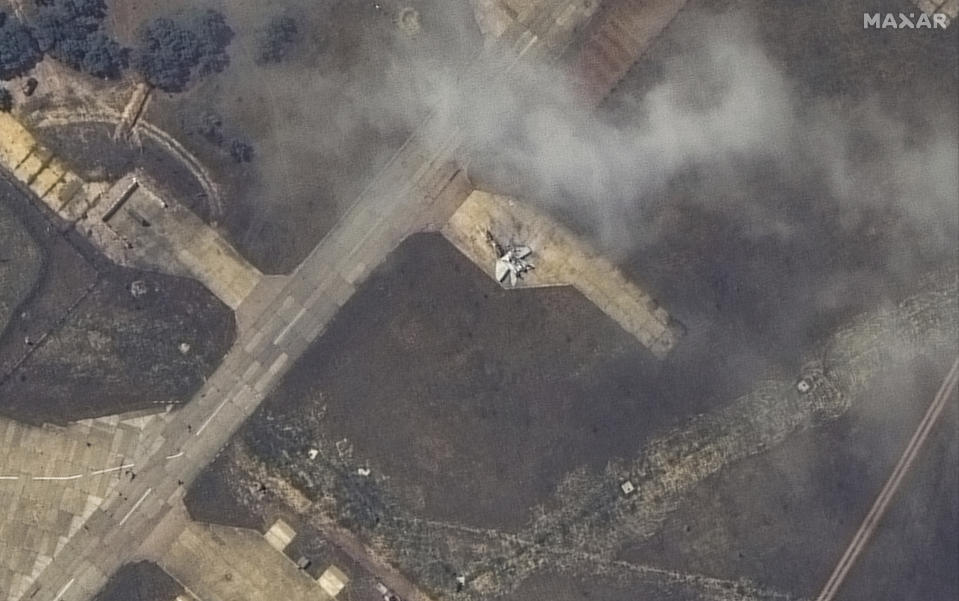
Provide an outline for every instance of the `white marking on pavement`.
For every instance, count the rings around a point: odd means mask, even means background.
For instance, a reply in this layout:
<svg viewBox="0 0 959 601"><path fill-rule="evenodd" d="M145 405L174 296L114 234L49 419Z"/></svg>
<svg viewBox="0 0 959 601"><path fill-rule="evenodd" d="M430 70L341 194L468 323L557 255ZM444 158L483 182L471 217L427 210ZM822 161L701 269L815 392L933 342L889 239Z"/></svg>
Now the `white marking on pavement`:
<svg viewBox="0 0 959 601"><path fill-rule="evenodd" d="M272 375L272 376L276 376L283 367L287 361L288 357L287 353L281 353L274 361L268 369L268 373Z"/></svg>
<svg viewBox="0 0 959 601"><path fill-rule="evenodd" d="M19 480L19 476L0 476L0 480Z"/></svg>
<svg viewBox="0 0 959 601"><path fill-rule="evenodd" d="M198 437L225 405L228 402L229 398L222 401L214 411L205 421L195 433Z"/></svg>
<svg viewBox="0 0 959 601"><path fill-rule="evenodd" d="M959 372L959 357L950 370L890 476L844 554L840 559L835 569L819 595L816 601L832 601L865 545L868 541L886 510L891 499L895 493L925 440L941 413L943 408L955 389Z"/></svg>
<svg viewBox="0 0 959 601"><path fill-rule="evenodd" d="M63 586L54 599L54 601L59 601L67 591L71 587L75 581L75 578L70 578L72 579Z"/></svg>
<svg viewBox="0 0 959 601"><path fill-rule="evenodd" d="M124 525L124 524L132 515L146 499L148 495L152 492L153 488L148 488L130 510L119 523L120 526Z"/></svg>
<svg viewBox="0 0 959 601"><path fill-rule="evenodd" d="M132 463L123 465L94 471L89 475L99 475L112 472L119 471L123 469L131 468L135 466L135 464Z"/></svg>
<svg viewBox="0 0 959 601"><path fill-rule="evenodd" d="M31 480L42 481L58 481L73 480L78 479L83 477L83 474L75 474L77 475L65 476L33 476Z"/></svg>
<svg viewBox="0 0 959 601"><path fill-rule="evenodd" d="M299 321L305 314L308 308L304 307L300 309L300 310L287 326L282 330L278 336L274 339L273 344L274 346L278 346L289 332Z"/></svg>
<svg viewBox="0 0 959 601"><path fill-rule="evenodd" d="M171 455L166 456L166 459L169 460L177 458L183 455L184 455L184 451L180 451L176 453Z"/></svg>

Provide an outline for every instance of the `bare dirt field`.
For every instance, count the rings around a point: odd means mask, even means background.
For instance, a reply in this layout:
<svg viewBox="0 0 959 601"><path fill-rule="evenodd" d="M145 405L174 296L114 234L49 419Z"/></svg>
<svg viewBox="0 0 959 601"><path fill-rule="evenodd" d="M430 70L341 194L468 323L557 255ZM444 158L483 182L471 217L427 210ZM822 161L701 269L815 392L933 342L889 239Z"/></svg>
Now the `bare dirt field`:
<svg viewBox="0 0 959 601"><path fill-rule="evenodd" d="M172 601L180 594L184 592L183 588L172 578L156 565L146 560L122 566L110 579L102 590L94 597L94 601Z"/></svg>
<svg viewBox="0 0 959 601"><path fill-rule="evenodd" d="M232 312L195 281L121 268L108 261L75 232L60 233L34 203L11 182L0 180L0 193L6 209L15 211L46 257L43 270L27 300L10 322L0 342L0 364L3 368L0 390L0 413L30 423L48 422L59 423L107 414L162 407L186 402L216 365L232 343L235 327Z"/></svg>
<svg viewBox="0 0 959 601"><path fill-rule="evenodd" d="M152 3L116 0L110 3L112 26L122 40L130 40L139 24L153 17L189 14L210 7L221 11L236 34L229 48L231 64L223 73L206 78L180 95L155 94L145 116L176 137L211 169L222 192L222 210L210 216L249 260L266 273L289 272L318 241L419 123L442 76L463 65L480 46L469 3L428 0L367 2L290 0L278 3L217 1ZM288 55L276 64L260 60L261 44L271 19L290 16L297 24L297 33ZM228 153L233 139L252 144L255 153L251 163L236 163ZM402 7L415 7L419 16L419 31L409 32L396 24Z"/></svg>

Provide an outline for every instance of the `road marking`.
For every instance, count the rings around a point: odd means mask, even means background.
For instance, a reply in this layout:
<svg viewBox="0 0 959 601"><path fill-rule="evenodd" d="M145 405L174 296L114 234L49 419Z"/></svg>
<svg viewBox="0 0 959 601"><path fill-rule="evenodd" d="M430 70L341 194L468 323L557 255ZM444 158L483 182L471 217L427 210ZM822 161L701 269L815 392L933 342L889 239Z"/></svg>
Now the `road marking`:
<svg viewBox="0 0 959 601"><path fill-rule="evenodd" d="M256 393L264 393L278 374L285 364L288 357L287 353L283 352L277 357L267 370L257 381L254 385L253 388Z"/></svg>
<svg viewBox="0 0 959 601"><path fill-rule="evenodd" d="M89 475L99 475L112 472L119 471L123 469L133 468L136 464L131 463L123 465L94 471Z"/></svg>
<svg viewBox="0 0 959 601"><path fill-rule="evenodd" d="M0 480L19 480L19 476L0 476Z"/></svg>
<svg viewBox="0 0 959 601"><path fill-rule="evenodd" d="M65 584L60 590L54 599L54 601L59 601L67 591L71 587L75 581L75 578L70 578L72 579Z"/></svg>
<svg viewBox="0 0 959 601"><path fill-rule="evenodd" d="M819 595L816 601L832 601L865 545L869 540L885 511L929 433L939 417L946 402L955 390L959 373L959 357L950 370L890 476L856 534Z"/></svg>
<svg viewBox="0 0 959 601"><path fill-rule="evenodd" d="M196 432L196 436L199 436L222 409L225 405L228 402L229 398L227 398L222 401L212 413L204 422Z"/></svg>
<svg viewBox="0 0 959 601"><path fill-rule="evenodd" d="M283 367L288 359L288 354L284 352L279 355L274 361L268 369L268 373L274 376L276 376Z"/></svg>
<svg viewBox="0 0 959 601"><path fill-rule="evenodd" d="M78 479L83 477L83 474L75 474L77 475L65 476L34 476L30 479L37 481L60 481L73 480Z"/></svg>
<svg viewBox="0 0 959 601"><path fill-rule="evenodd" d="M248 353L248 354L252 354L253 349L257 346L262 339L264 335L264 330L260 329L253 337L244 347L244 351Z"/></svg>
<svg viewBox="0 0 959 601"><path fill-rule="evenodd" d="M180 451L176 453L171 455L166 456L166 459L169 460L177 458L184 455L184 451Z"/></svg>
<svg viewBox="0 0 959 601"><path fill-rule="evenodd" d="M251 380L256 372L261 366L260 362L256 360L253 360L241 376L240 380L245 382Z"/></svg>
<svg viewBox="0 0 959 601"><path fill-rule="evenodd" d="M119 523L120 526L124 525L124 524L132 515L146 499L148 495L152 492L153 488L148 488L134 505Z"/></svg>
<svg viewBox="0 0 959 601"><path fill-rule="evenodd" d="M300 309L300 310L291 321L280 333L274 340L273 343L274 346L278 346L283 340L289 332L299 321L305 314L308 308L304 307Z"/></svg>

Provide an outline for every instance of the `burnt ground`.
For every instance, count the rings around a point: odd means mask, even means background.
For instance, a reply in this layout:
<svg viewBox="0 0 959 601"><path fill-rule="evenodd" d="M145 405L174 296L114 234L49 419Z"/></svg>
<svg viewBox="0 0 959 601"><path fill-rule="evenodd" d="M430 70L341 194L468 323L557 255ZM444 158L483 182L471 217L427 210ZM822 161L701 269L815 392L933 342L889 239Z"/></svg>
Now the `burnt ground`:
<svg viewBox="0 0 959 601"><path fill-rule="evenodd" d="M155 94L145 116L169 132L210 168L222 190L223 213L211 215L231 242L264 273L290 272L366 186L425 115L425 104L441 74L462 65L481 45L469 3L431 0L365 2L293 0L265 3L249 0L229 2L214 0L147 3L118 0L111 2L111 17L120 39L129 39L140 22L157 16L184 15L209 7L222 11L236 34L228 50L232 64L222 73L203 79L184 93L173 95ZM264 64L257 59L264 29L272 17L293 16L300 33L288 56L277 64ZM412 37L399 30L394 21L400 7L411 6L420 11L421 31ZM246 141L256 149L252 163L236 163L228 154L232 140ZM206 125L210 116L222 123L214 134Z"/></svg>
<svg viewBox="0 0 959 601"><path fill-rule="evenodd" d="M349 590L350 598L356 601L381 601L382 597L376 590L377 579L335 544L323 529L292 509L270 485L264 483L264 479L253 477L242 468L245 458L240 445L228 445L189 487L185 500L190 517L197 521L247 528L265 533L277 519L282 519L294 529L296 536L283 551L294 563L305 557L311 562L305 571L317 579L329 565L334 565L343 570L350 578Z"/></svg>
<svg viewBox="0 0 959 601"><path fill-rule="evenodd" d="M673 76L677 103L709 110L712 97L722 95L724 85L704 67L704 40L728 11L726 22L743 22L741 36L753 31L758 45L784 79L803 143L790 141L757 157L721 152L682 165L667 177L647 165L616 161L631 168L623 177L645 193L640 196L614 181L594 198L566 198L561 187L525 175L539 169L535 160L521 165L516 153L482 148L470 166L470 178L482 189L520 196L543 206L605 250L687 328L687 336L667 361L676 369L678 391L708 397L711 407L749 389L758 377L790 378L810 347L853 315L906 295L921 275L957 256L959 227L955 214L949 160L936 171L935 140L956 144L959 49L954 31L863 31L861 2L728 0L720 3L691 0L595 114L594 128L629 126L640 140L657 125L648 122L641 98ZM816 143L823 113L837 119L829 128L845 131L847 169L858 177L845 199L829 183L831 174L818 155L830 153L826 142ZM917 174L944 182L936 205L916 196ZM902 9L894 0L876 3L875 11ZM658 139L650 144L668 154L670 143ZM685 381L687 373L703 374L697 385ZM901 137L891 144L884 136L901 130ZM704 138L700 144L724 146ZM771 140L783 132L768 131ZM539 143L518 140L516 146Z"/></svg>
<svg viewBox="0 0 959 601"><path fill-rule="evenodd" d="M850 130L847 160L851 171L862 169L869 179L852 184L864 186L863 197L837 198L814 154L797 153L783 162L729 159L733 169L695 164L681 171L651 197L632 199L622 216L639 241L623 255L623 267L656 290L665 306L688 324L694 335L704 321L730 324L723 336L737 337L761 358L759 372L776 373L776 365L793 365L802 350L851 316L914 288L916 276L956 257L959 228L953 208L913 208L907 203L928 201L907 195L891 202L879 193L883 188L902 190L892 178L900 159L911 172L917 170L912 153L939 132L948 139L959 130L954 101L959 93L959 48L954 31L863 31L861 2L732 0L719 3L692 0L610 97L600 112L614 123L637 111L633 101L663 81L669 62L698 46L694 35L702 17L733 10L752 23L763 50L787 79L800 119L819 106L829 106ZM903 147L886 149L863 114L874 110L904 124ZM902 2L891 0L871 3L870 10L899 12ZM696 339L694 344L710 346L715 342Z"/></svg>
<svg viewBox="0 0 959 601"><path fill-rule="evenodd" d="M397 516L513 531L529 521L534 506L547 503L560 480L572 469L602 470L610 456L632 455L641 440L691 411L701 409L695 396L687 403L661 405L657 360L588 301L570 288L505 291L438 235L418 235L406 240L366 282L253 416L193 485L185 501L195 519L266 530L278 514L308 526L313 516L296 516L272 475L289 478L316 500L333 498L335 518L357 533L375 535L378 521ZM456 566L414 556L415 571L424 570L428 587L452 581ZM301 531L302 553L311 558L331 547L326 535L311 536ZM355 474L364 465L373 470L370 479ZM306 457L312 447L321 453L315 461Z"/></svg>
<svg viewBox="0 0 959 601"><path fill-rule="evenodd" d="M656 367L643 348L572 288L505 291L438 235L417 235L406 240L359 290L242 431L241 441L258 457L283 471L287 454L301 456L319 440L349 439L355 461L389 477L390 494L421 516L485 527L514 529L528 521L531 506L544 501L565 473L581 464L600 470L609 456L633 452L636 439L668 422L671 411L655 408L656 394L643 380ZM323 406L323 416L310 419ZM634 428L618 427L627 420Z"/></svg>
<svg viewBox="0 0 959 601"><path fill-rule="evenodd" d="M235 329L232 312L195 281L121 268L103 258L87 241L74 232L60 233L49 218L14 183L0 179L0 194L6 207L15 212L41 248L45 257L44 268L29 298L23 303L0 340L0 413L28 423L52 422L60 424L79 419L187 402L232 344ZM147 293L135 298L130 290L133 281L141 281ZM180 352L179 344L189 344L189 352Z"/></svg>
<svg viewBox="0 0 959 601"><path fill-rule="evenodd" d="M860 565L849 577L843 592L844 598L853 601L876 599L948 600L959 596L959 559L954 551L959 547L959 481L955 467L959 462L959 416L956 409L956 399L954 394L933 433L907 478L869 548L861 556Z"/></svg>
<svg viewBox="0 0 959 601"><path fill-rule="evenodd" d="M17 216L6 203L0 203L0 333L2 333L9 321L23 301L29 296L42 272L44 257L39 246Z"/></svg>
<svg viewBox="0 0 959 601"><path fill-rule="evenodd" d="M799 597L814 598L849 544L936 393L945 370L925 361L883 375L842 418L794 435L769 452L748 458L699 483L654 537L622 553L623 560L731 579L745 577ZM955 394L893 500L889 510L840 593L843 599L954 599L959 592L959 572L955 571L959 497L955 467L959 458Z"/></svg>
<svg viewBox="0 0 959 601"><path fill-rule="evenodd" d="M659 197L635 202L644 208L625 218L645 243L623 256L623 265L687 326L688 334L665 362L656 362L569 291L535 291L518 303L518 291L503 297L468 263L460 270L440 241L426 237L409 241L354 296L332 325L227 447L232 457L204 475L212 479L229 462L238 470L221 478L218 499L194 498L191 512L215 518L216 506L240 505L264 513L284 496L255 469L258 461L307 492L318 505L360 532L393 538L405 569L428 586L450 581L457 567L443 564L448 539L396 535L387 514L512 530L530 516L531 506L548 498L564 472L581 465L597 471L613 456L632 456L650 437L696 413L710 411L750 389L763 377L793 379L810 347L851 316L908 294L921 274L955 259L955 242L941 246L893 206L863 210L857 223L841 225L820 172L798 163L792 173L770 164L738 164L736 186L710 187L715 175L707 165L677 174ZM657 536L625 552L625 559L725 578L747 576L794 594L814 594L850 539L938 385L941 369L922 364L883 379L857 408L838 421L791 436L782 447L741 462L698 486ZM768 48L798 82L799 101L828 100L848 105L874 93L889 112L914 124L918 145L936 121L947 133L955 130L954 115L929 112L925 94L948 96L955 87L955 50L951 46L876 32L861 37L861 10L845 5L846 24L831 4L774 2L759 18ZM875 595L875 582L894 581L885 598L950 598L957 588L945 565L954 560L955 506L955 416L952 408L912 472L918 483L904 485L882 528L847 587L851 595ZM577 575L536 574L511 594L509 599L652 598L694 599L702 595L598 576L586 564ZM683 48L687 33L682 14L602 110L609 121L659 79L665 59ZM795 235L756 234L756 215L788 223ZM904 562L902 549L920 539L928 545ZM369 465L371 478L356 476L356 467ZM321 453L312 463L303 456L313 447ZM763 209L753 213L737 210L745 204ZM658 236L644 241L652 223ZM877 150L865 141L864 157Z"/></svg>
<svg viewBox="0 0 959 601"><path fill-rule="evenodd" d="M600 473L610 457L632 457L650 436L710 408L711 383L731 394L740 383L730 378L711 381L716 355L682 352L682 361L699 360L699 367L657 362L586 301L568 288L504 292L438 236L422 235L408 239L364 285L214 462L192 486L186 502L194 519L266 530L277 516L297 524L302 546L288 553L322 558L333 549L322 527L310 531L312 515L297 515L275 477L284 477L348 527L365 536L384 537L405 552L401 562L410 575L445 598L457 566L409 551L425 541L404 530L408 520L432 520L456 530L460 525L510 532L527 524L537 503L552 507L560 479L579 466ZM736 465L696 487L656 537L623 552L622 560L735 581L742 576L781 591L802 595L822 581L851 535L857 511L868 507L937 387L942 366L919 364L878 381L859 405L841 420L792 436L782 447ZM700 590L629 578L597 577L585 568L556 579L538 574L505 598L575 599L576 590L591 591L610 601L642 592L663 599L703 598ZM748 352L729 347L723 365L748 362ZM428 544L442 546L449 533L441 527ZM940 463L932 467L941 478L952 463ZM370 467L372 477L356 475L357 467ZM310 448L320 452L316 460L307 459Z"/></svg>
<svg viewBox="0 0 959 601"><path fill-rule="evenodd" d="M687 601L694 598L684 591L679 593L652 586L640 584L630 584L624 585L598 579L592 582L583 582L580 576L566 572L546 570L527 579L510 595L503 598L509 601L635 601L639 599L655 599L659 601Z"/></svg>
<svg viewBox="0 0 959 601"><path fill-rule="evenodd" d="M860 209L857 222L844 224L842 208L813 167L793 163L790 172L769 164L738 165L734 190L716 181L724 175L702 165L677 175L659 197L638 199L630 206L643 207L624 217L640 241L650 232L653 243L640 243L624 257L623 266L657 293L666 308L689 327L687 335L670 361L681 361L686 354L714 358L714 376L737 387L748 382L738 377L783 377L813 343L851 315L900 297L936 264L955 264L955 214L942 215L950 241L944 244L927 230L930 224L899 208L878 203ZM741 462L700 484L654 539L623 555L628 560L733 579L744 576L798 595L815 596L844 550L937 389L943 371L927 364L886 376L842 419L795 435L778 448ZM722 2L724 6L747 9L756 19L765 50L793 82L798 105L826 102L855 107L867 98L909 128L907 149L928 139L936 129L954 136L957 51L955 32L863 32L861 3ZM852 599L950 599L959 591L956 575L956 424L954 403L928 443L876 536L840 595ZM722 7L693 0L602 107L604 117L616 122L635 108L629 103L662 81L668 61L689 48L695 11ZM866 161L880 151L865 131L861 142L851 146ZM540 587L563 600L581 598L544 578ZM791 236L762 232L764 219L789 224ZM601 585L603 580L583 573L575 582L583 591ZM901 11L901 3L877 2L868 9ZM704 388L703 392L721 403L723 398Z"/></svg>
<svg viewBox="0 0 959 601"><path fill-rule="evenodd" d="M101 591L94 597L92 601L173 601L176 597L184 592L184 588L154 563L147 561L142 561L134 563L126 564L116 571Z"/></svg>

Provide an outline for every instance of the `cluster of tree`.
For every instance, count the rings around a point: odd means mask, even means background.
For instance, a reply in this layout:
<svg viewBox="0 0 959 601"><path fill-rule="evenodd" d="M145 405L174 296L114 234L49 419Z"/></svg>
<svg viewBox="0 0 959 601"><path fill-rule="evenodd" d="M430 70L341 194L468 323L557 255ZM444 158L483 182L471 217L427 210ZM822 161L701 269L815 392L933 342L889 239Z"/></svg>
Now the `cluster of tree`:
<svg viewBox="0 0 959 601"><path fill-rule="evenodd" d="M207 110L200 114L193 130L211 143L222 148L226 140L223 130L222 118L215 111ZM228 150L231 157L236 163L245 163L253 160L255 153L253 146L243 140L234 138L230 140Z"/></svg>
<svg viewBox="0 0 959 601"><path fill-rule="evenodd" d="M118 78L128 63L129 51L105 34L101 27L107 11L104 0L39 0L31 19L32 30L40 51L49 55L77 70L102 78Z"/></svg>
<svg viewBox="0 0 959 601"><path fill-rule="evenodd" d="M16 18L0 10L0 80L9 80L24 74L35 66L42 56L37 43L30 31Z"/></svg>
<svg viewBox="0 0 959 601"><path fill-rule="evenodd" d="M290 53L298 38L299 33L296 20L289 16L277 16L270 21L263 32L259 45L258 60L262 63L279 63Z"/></svg>
<svg viewBox="0 0 959 601"><path fill-rule="evenodd" d="M171 92L183 91L195 72L201 76L222 71L230 63L226 49L235 34L226 23L222 14L214 11L206 11L186 26L169 19L158 18L141 27L138 33L138 45L133 54L133 65L149 83L164 91Z"/></svg>
<svg viewBox="0 0 959 601"><path fill-rule="evenodd" d="M248 143L238 139L234 139L231 143L230 150L230 154L233 160L238 163L244 163L252 161L254 154L254 148Z"/></svg>
<svg viewBox="0 0 959 601"><path fill-rule="evenodd" d="M200 114L195 127L195 131L209 142L217 146L221 146L224 141L224 135L222 129L223 124L220 115L214 111L210 110L206 110Z"/></svg>
<svg viewBox="0 0 959 601"><path fill-rule="evenodd" d="M104 0L38 0L29 14L29 27L13 16L0 10L0 78L5 80L20 76L33 68L45 53L75 69L102 78L118 78L130 63L151 84L164 91L175 92L183 90L194 75L202 76L222 71L230 63L226 49L235 34L220 13L208 9L185 24L162 18L147 23L139 30L137 46L132 49L124 48L103 31L102 26L107 10Z"/></svg>

